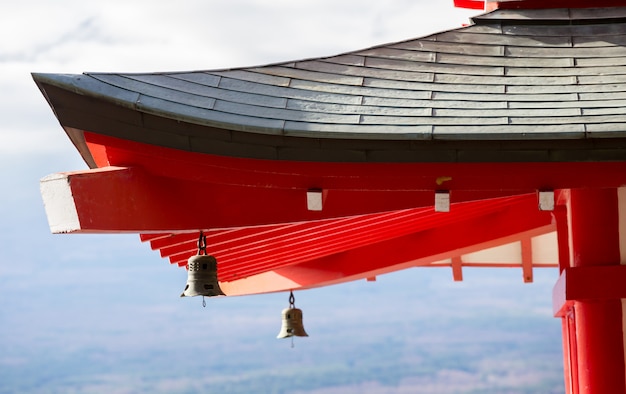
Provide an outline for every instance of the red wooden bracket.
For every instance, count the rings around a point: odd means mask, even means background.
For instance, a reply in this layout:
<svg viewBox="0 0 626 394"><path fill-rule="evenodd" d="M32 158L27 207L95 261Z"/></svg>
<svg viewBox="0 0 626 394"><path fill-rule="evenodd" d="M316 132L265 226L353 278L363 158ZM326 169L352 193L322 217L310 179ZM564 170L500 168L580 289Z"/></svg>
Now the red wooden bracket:
<svg viewBox="0 0 626 394"><path fill-rule="evenodd" d="M566 268L562 272L553 289L553 311L555 317L561 317L566 315L575 301L605 300L626 298L626 265L612 265L610 266L591 266Z"/></svg>

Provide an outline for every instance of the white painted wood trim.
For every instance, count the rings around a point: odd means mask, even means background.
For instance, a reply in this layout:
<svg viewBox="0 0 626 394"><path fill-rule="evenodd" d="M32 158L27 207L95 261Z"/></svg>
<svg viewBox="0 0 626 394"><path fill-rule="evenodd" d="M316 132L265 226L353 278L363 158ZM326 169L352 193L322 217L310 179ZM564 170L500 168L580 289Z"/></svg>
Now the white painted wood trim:
<svg viewBox="0 0 626 394"><path fill-rule="evenodd" d="M450 210L450 192L448 191L436 191L435 194L435 204L434 208L436 212L449 212Z"/></svg>
<svg viewBox="0 0 626 394"><path fill-rule="evenodd" d="M78 214L71 189L70 182L68 174L53 174L40 179L40 189L50 229L52 233L67 233L77 231L81 228Z"/></svg>
<svg viewBox="0 0 626 394"><path fill-rule="evenodd" d="M308 190L307 193L307 207L309 211L322 211L323 207L323 192L320 190Z"/></svg>

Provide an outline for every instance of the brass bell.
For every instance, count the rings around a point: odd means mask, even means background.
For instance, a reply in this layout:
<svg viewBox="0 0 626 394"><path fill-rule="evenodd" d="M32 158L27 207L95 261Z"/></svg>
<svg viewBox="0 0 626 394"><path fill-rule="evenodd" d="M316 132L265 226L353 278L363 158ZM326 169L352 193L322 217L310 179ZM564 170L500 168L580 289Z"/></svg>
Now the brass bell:
<svg viewBox="0 0 626 394"><path fill-rule="evenodd" d="M190 258L187 265L188 273L188 278L185 288L180 297L196 296L200 295L210 297L212 296L225 295L221 289L217 277L217 261L214 256L206 255L195 255Z"/></svg>
<svg viewBox="0 0 626 394"><path fill-rule="evenodd" d="M206 249L206 237L201 230L198 242L198 254L189 258L187 264L188 278L185 288L180 297L203 295L208 297L221 295L225 295L219 285L217 274L217 261L215 257L207 254Z"/></svg>
<svg viewBox="0 0 626 394"><path fill-rule="evenodd" d="M277 338L286 338L296 336L305 337L303 336L308 336L303 326L303 315L301 309L295 308L294 301L294 297L291 291L289 300L290 304L289 308L283 309L282 314L282 326Z"/></svg>

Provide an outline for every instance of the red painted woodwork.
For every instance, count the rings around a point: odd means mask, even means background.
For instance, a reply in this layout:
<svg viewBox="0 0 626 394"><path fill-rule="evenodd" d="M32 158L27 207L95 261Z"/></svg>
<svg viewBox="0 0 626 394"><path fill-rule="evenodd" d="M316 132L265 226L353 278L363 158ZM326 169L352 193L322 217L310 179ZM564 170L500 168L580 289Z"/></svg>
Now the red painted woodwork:
<svg viewBox="0 0 626 394"><path fill-rule="evenodd" d="M264 268L274 268L272 261L280 265L287 265L342 252L362 246L370 245L416 233L421 233L445 226L460 227L466 223L477 228L480 221L489 218L502 221L513 220L519 223L523 223L531 218L539 218L523 229L550 226L545 232L553 230L552 220L550 213L536 211L534 195L524 196L488 201L460 204L449 213L436 213L431 209L418 209L339 219L331 221L302 223L290 225L229 230L210 231L206 233L211 253L217 257L224 274L228 272L231 264L242 269L253 269L255 265ZM170 257L172 262L183 266L195 251L196 233L160 238L150 241L153 248L161 248L161 254ZM445 236L438 243L449 245L455 244ZM494 229L483 233L492 234L498 230ZM489 240L500 236L488 235ZM168 239L172 245L167 244Z"/></svg>
<svg viewBox="0 0 626 394"><path fill-rule="evenodd" d="M330 220L279 225L206 231L208 251L218 259L218 274L221 282L230 282L272 271L289 280L289 288L256 287L256 292L285 290L298 287L314 287L372 276L459 255L554 231L552 213L537 210L536 195L528 195L457 204L447 213L435 213L432 207L357 216ZM175 264L185 265L188 258L196 252L197 232L169 235L163 234L145 235L141 238L150 242L153 249L158 249Z"/></svg>
<svg viewBox="0 0 626 394"><path fill-rule="evenodd" d="M452 203L487 200L501 197L534 193L539 189L552 190L581 187L608 187L626 184L626 163L616 162L588 163L435 163L333 163L287 162L219 157L169 149L86 133L90 148L100 165L119 166L67 174L81 220L80 227L69 231L96 232L186 232L196 229L230 228L313 221L433 206L435 190L445 188L450 191ZM306 204L306 191L314 187L323 189L326 195L323 211L309 211Z"/></svg>
<svg viewBox="0 0 626 394"><path fill-rule="evenodd" d="M566 320L563 325L563 336L568 339L564 353L567 374L565 380L572 393L591 394L626 392L626 384L622 322L622 309L620 297L625 294L620 285L626 276L624 267L619 265L620 260L619 241L619 213L616 189L587 189L571 190L568 203L571 240L571 268L563 267L563 273L555 288L555 311Z"/></svg>
<svg viewBox="0 0 626 394"><path fill-rule="evenodd" d="M345 251L344 253L332 255L279 269L276 272L306 286L312 286L318 283L330 284L358 278L362 272L366 272L371 276L429 263L456 255L468 253L518 240L525 237L543 234L554 230L550 213L537 211L535 199L522 199L503 210L489 214L436 226L431 229ZM338 278L334 281L328 281L333 275Z"/></svg>
<svg viewBox="0 0 626 394"><path fill-rule="evenodd" d="M281 223L294 223L352 216L380 212L401 211L406 205L427 207L430 212L434 199L434 191L416 191L412 193L405 191L387 191L388 199L383 198L385 192L330 190L324 212L308 211L306 205L306 190L269 188L258 188L223 185L199 182L184 182L176 179L153 176L141 168L106 167L101 169L65 174L79 215L80 227L73 231L80 232L157 232L188 231L192 229L213 229L263 225ZM468 197L461 190L457 194ZM498 200L490 204L499 205ZM412 195L413 199L405 198Z"/></svg>
<svg viewBox="0 0 626 394"><path fill-rule="evenodd" d="M555 219L557 230L558 258L560 272L571 266L570 261L569 229L567 204L569 200L569 190L563 190L559 195L559 197L564 200L557 204L553 213Z"/></svg>
<svg viewBox="0 0 626 394"><path fill-rule="evenodd" d="M58 180L69 187L78 218L77 231L87 232L120 231L149 231L141 237L173 263L184 266L188 258L196 253L198 230L205 230L209 252L219 260L218 274L221 282L236 282L272 271L285 280L246 285L244 293L287 290L291 288L321 286L375 275L451 257L554 231L553 213L538 210L536 192L521 195L452 203L451 212L434 212L434 190L417 192L424 195L424 207L419 207L419 199L415 199L410 209L389 210L398 202L376 197L379 193L394 197L394 191L352 190L362 201L341 200L341 191L329 190L324 209L321 220L311 220L305 201L306 189L290 190L209 183L198 174L196 180L168 178L157 171L162 167L139 167L140 161L133 167L108 167L68 174ZM237 191L248 199L248 204L228 204L214 199L216 193ZM529 276L528 250L523 258L525 277ZM353 215L354 205L368 213ZM460 164L453 167L462 173L466 171ZM149 156L151 150L147 147L140 154ZM273 193L273 199L264 198L264 193ZM452 189L452 193L464 195L462 190ZM179 169L190 169L179 161ZM238 201L236 193L227 197ZM231 183L239 183L241 179L232 178Z"/></svg>
<svg viewBox="0 0 626 394"><path fill-rule="evenodd" d="M626 298L626 266L622 265L607 265L591 266L583 265L564 269L556 283L553 290L553 308L555 316L565 316L576 301L597 301Z"/></svg>
<svg viewBox="0 0 626 394"><path fill-rule="evenodd" d="M454 281L462 281L463 279L462 264L462 260L460 256L453 256L451 259L452 272Z"/></svg>
<svg viewBox="0 0 626 394"><path fill-rule="evenodd" d="M521 242L522 260L523 276L523 280L525 283L529 283L533 282L533 274L532 251L532 243L530 239L522 239Z"/></svg>
<svg viewBox="0 0 626 394"><path fill-rule="evenodd" d="M209 247L220 263L218 271L221 282L236 282L272 271L288 281L290 288L319 286L360 278L458 256L465 253L524 239L528 247L528 237L555 231L554 213L538 211L536 190L558 190L573 187L626 184L626 163L450 163L322 163L240 159L193 153L143 144L85 132L88 146L97 163L106 168L67 174L80 219L79 232L125 231L142 233L141 238L173 263L182 266L195 251L198 231L204 229ZM320 187L327 194L322 212L308 211L305 191ZM433 212L434 191L443 188L451 192L451 213ZM531 248L525 247L521 265L526 282L532 280ZM247 285L245 292L278 291L285 285ZM453 271L456 279L462 278L459 266Z"/></svg>
<svg viewBox="0 0 626 394"><path fill-rule="evenodd" d="M626 183L626 162L568 162L534 163L363 163L306 162L247 159L202 154L166 148L85 132L85 138L99 166L139 167L151 174L182 181L203 182L227 186L253 187L261 189L272 189L305 191L313 188L346 193L351 205L360 203L355 192L380 192L373 198L391 201L399 199L414 202L404 208L433 205L434 197L429 195L438 189L451 190L451 203L529 193L533 193L537 190L548 190L595 187L618 187ZM428 191L429 197L420 199L412 193ZM330 204L332 199L330 193L326 201ZM398 193L391 197L390 192Z"/></svg>
<svg viewBox="0 0 626 394"><path fill-rule="evenodd" d="M480 10L484 10L485 6L485 1L483 0L454 0L454 6L458 8L473 9Z"/></svg>
<svg viewBox="0 0 626 394"><path fill-rule="evenodd" d="M621 393L626 392L624 378L624 355L621 310L621 300L610 300L606 301L577 301L574 306L576 322L576 344L577 348L579 392L586 394Z"/></svg>
<svg viewBox="0 0 626 394"><path fill-rule="evenodd" d="M257 262L268 265L267 256L286 255L280 260L293 259L302 254L323 253L331 248L353 248L360 245L378 242L407 234L428 230L436 227L493 214L520 201L534 200L532 194L520 197L504 198L487 202L459 203L451 214L435 213L432 208L421 208L338 219L331 221L311 222L285 225L281 228L277 227L267 230L264 226L258 229L258 235L254 237L248 236L241 237L239 233L249 231L249 228L227 233L228 239L237 241L221 243L214 238L222 234L218 232L207 233L207 242L213 246L212 251L221 259L241 259L244 266L250 266ZM179 244L175 249L161 254L173 256L172 263L184 263L195 244L195 239L185 244ZM180 254L182 252L184 256L176 256L173 252Z"/></svg>
<svg viewBox="0 0 626 394"><path fill-rule="evenodd" d="M564 358L565 392L569 394L579 394L578 377L578 357L577 346L574 334L575 334L575 322L573 308L562 319L562 323Z"/></svg>

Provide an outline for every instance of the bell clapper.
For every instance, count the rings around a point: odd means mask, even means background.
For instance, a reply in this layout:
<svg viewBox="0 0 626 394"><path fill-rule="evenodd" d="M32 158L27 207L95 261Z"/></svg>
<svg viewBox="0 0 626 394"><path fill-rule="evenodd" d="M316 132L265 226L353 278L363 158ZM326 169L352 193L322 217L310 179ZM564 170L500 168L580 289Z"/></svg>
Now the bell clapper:
<svg viewBox="0 0 626 394"><path fill-rule="evenodd" d="M202 306L205 307L206 307L206 302L204 294L202 297Z"/></svg>

